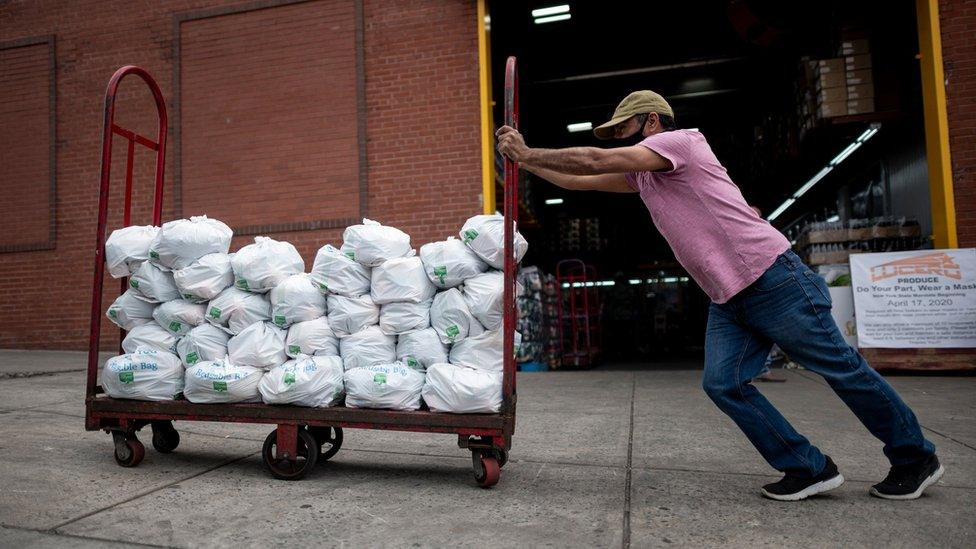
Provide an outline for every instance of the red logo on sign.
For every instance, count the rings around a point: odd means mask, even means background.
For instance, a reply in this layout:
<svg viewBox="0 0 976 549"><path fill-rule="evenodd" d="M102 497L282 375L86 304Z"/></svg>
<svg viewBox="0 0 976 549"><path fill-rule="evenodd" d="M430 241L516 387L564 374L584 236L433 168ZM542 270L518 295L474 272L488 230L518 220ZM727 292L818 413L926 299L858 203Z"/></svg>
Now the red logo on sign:
<svg viewBox="0 0 976 549"><path fill-rule="evenodd" d="M955 262L951 256L943 252L937 252L931 254L903 259L876 266L871 268L871 281L875 282L893 277L919 275L936 275L959 280L963 277L960 265Z"/></svg>

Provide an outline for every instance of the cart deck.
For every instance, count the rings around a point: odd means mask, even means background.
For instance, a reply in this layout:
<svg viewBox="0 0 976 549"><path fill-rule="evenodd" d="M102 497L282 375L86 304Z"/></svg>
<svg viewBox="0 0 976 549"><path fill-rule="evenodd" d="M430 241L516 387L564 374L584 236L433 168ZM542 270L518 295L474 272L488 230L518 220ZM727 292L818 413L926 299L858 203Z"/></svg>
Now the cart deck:
<svg viewBox="0 0 976 549"><path fill-rule="evenodd" d="M159 402L109 398L97 384L105 257L104 257L113 138L117 134L128 141L123 217L123 226L130 226L134 147L138 144L156 152L153 224L158 226L161 222L167 128L166 106L161 90L149 73L136 66L124 66L113 75L106 90L98 222L96 238L86 396L86 430L105 430L113 435L116 463L128 467L137 466L144 456L145 446L137 439L137 431L149 424L152 429L152 443L156 450L165 453L173 452L179 444L179 434L172 425L172 421L199 421L276 424L277 428L265 439L262 455L266 467L277 478L292 480L304 477L318 461L331 458L341 447L344 428L390 430L457 434L459 447L471 449L476 482L484 488L495 484L506 461L514 430L516 401L514 332L516 319L515 292L514 226L517 219L517 164L506 158L504 205L505 233L503 352L504 362L501 411L496 414L458 414L337 407L315 408L255 403L227 404L196 404L183 400ZM153 140L116 125L114 121L116 93L121 80L131 74L138 76L149 88L155 98L159 123L157 139ZM505 87L505 123L515 128L518 124L517 68L515 57L507 59ZM125 291L128 280L122 279L121 290Z"/></svg>

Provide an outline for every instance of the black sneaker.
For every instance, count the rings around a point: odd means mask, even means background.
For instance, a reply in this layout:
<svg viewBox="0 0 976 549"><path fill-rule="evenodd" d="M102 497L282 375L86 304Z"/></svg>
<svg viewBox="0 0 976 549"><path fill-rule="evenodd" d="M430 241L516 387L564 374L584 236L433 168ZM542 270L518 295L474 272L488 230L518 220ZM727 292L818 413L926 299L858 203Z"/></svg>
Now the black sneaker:
<svg viewBox="0 0 976 549"><path fill-rule="evenodd" d="M828 491L838 487L844 483L844 478L838 471L836 466L829 456L826 456L826 464L822 472L814 477L803 477L788 473L780 481L763 486L761 491L763 496L780 501L796 501L805 499L810 496Z"/></svg>
<svg viewBox="0 0 976 549"><path fill-rule="evenodd" d="M944 475L944 468L940 463L935 454L920 462L906 465L892 466L885 480L875 485L870 489L870 494L880 498L898 500L907 500L919 498L925 489L939 480Z"/></svg>

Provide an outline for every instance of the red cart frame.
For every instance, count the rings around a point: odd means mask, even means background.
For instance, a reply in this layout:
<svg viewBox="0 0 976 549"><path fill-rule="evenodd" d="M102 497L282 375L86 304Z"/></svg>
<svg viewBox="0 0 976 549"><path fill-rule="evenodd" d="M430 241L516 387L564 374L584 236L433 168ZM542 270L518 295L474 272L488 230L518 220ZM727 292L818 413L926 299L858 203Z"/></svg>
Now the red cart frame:
<svg viewBox="0 0 976 549"><path fill-rule="evenodd" d="M109 398L97 383L105 260L104 251L107 224L113 137L118 134L128 141L123 219L124 227L130 224L134 148L137 143L156 152L155 190L152 223L158 226L161 221L167 129L166 105L161 90L149 73L137 66L124 66L113 75L106 89L98 221L96 236L87 381L85 426L88 431L103 430L113 435L116 461L123 466L136 466L142 459L146 450L135 434L143 427L151 424L153 446L164 454L173 451L179 443L179 435L172 425L172 421L203 421L274 424L278 427L267 436L262 453L266 467L275 477L295 480L305 476L318 460L331 458L342 444L342 428L376 429L457 434L459 447L471 449L476 481L483 487L494 486L507 459L515 424L516 394L514 332L516 323L514 233L517 216L517 163L505 159L504 217L512 222L505 224L504 300L503 335L504 346L503 403L498 414L454 414L425 411L397 411L340 407L318 408L257 404L194 404L187 401L153 402ZM130 74L138 76L149 88L155 99L159 121L156 141L119 126L114 123L116 93L120 82ZM507 59L505 79L505 124L518 127L518 92L516 58Z"/></svg>

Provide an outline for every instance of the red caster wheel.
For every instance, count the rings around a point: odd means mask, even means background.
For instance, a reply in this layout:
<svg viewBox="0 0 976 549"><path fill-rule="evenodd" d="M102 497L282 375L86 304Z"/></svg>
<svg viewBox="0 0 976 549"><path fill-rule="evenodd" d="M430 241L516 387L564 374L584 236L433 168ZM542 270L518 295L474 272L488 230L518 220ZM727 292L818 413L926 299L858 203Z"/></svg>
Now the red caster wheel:
<svg viewBox="0 0 976 549"><path fill-rule="evenodd" d="M274 477L284 480L298 480L306 476L315 466L318 456L318 445L313 437L304 429L298 428L297 432L296 451L297 455L290 459L277 456L277 441L278 429L272 431L265 440L262 451L262 455L265 466Z"/></svg>
<svg viewBox="0 0 976 549"><path fill-rule="evenodd" d="M479 486L483 488L489 488L497 484L500 476L500 467L498 459L491 455L486 455L480 452L472 452L475 479Z"/></svg>
<svg viewBox="0 0 976 549"><path fill-rule="evenodd" d="M308 430L319 446L319 454L318 458L322 463L337 454L343 443L343 432L341 428L335 427L315 427L309 426Z"/></svg>
<svg viewBox="0 0 976 549"><path fill-rule="evenodd" d="M508 461L508 451L504 449L494 448L493 447L492 452L493 456L498 460L498 464L500 468L505 466Z"/></svg>
<svg viewBox="0 0 976 549"><path fill-rule="evenodd" d="M123 435L119 434L114 436L115 440L115 449L114 456L117 464L123 467L135 467L142 461L145 455L145 446L134 436L126 437Z"/></svg>

